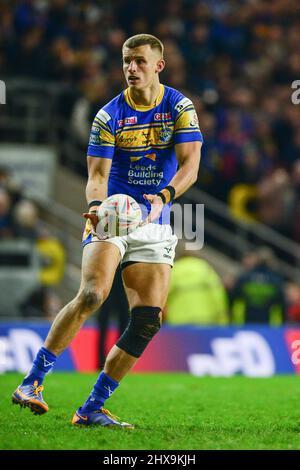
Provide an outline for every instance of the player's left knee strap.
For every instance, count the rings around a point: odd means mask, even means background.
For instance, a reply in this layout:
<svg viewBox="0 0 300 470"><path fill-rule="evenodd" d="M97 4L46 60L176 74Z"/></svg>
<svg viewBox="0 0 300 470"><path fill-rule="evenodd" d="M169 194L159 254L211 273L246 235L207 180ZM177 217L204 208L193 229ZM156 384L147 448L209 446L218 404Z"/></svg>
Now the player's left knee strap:
<svg viewBox="0 0 300 470"><path fill-rule="evenodd" d="M143 307L136 307L132 309L129 323L125 331L116 344L118 347L134 357L140 357L146 347L153 337L159 330L161 325L159 315L161 309L157 307L141 306Z"/></svg>

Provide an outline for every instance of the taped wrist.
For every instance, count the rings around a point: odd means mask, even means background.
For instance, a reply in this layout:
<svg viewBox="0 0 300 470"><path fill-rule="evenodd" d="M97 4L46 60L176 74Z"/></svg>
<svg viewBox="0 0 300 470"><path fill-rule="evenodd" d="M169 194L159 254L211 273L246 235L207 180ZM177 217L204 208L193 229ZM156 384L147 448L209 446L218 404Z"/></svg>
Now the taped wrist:
<svg viewBox="0 0 300 470"><path fill-rule="evenodd" d="M89 209L93 208L91 207L100 206L102 203L102 201L98 200L93 200L89 202L88 205Z"/></svg>
<svg viewBox="0 0 300 470"><path fill-rule="evenodd" d="M116 344L118 347L134 357L139 358L153 337L159 330L161 325L159 315L161 310L159 307L141 306L132 309L130 319L126 329Z"/></svg>
<svg viewBox="0 0 300 470"><path fill-rule="evenodd" d="M164 204L168 203L174 199L175 197L175 189L173 186L169 185L168 185L158 193L157 192L157 196L160 196Z"/></svg>

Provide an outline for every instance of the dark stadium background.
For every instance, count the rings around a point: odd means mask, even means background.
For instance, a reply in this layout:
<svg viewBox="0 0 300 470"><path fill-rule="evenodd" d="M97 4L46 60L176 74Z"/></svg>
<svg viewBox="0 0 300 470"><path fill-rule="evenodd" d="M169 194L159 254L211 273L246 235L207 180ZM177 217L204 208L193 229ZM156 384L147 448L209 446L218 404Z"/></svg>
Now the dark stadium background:
<svg viewBox="0 0 300 470"><path fill-rule="evenodd" d="M195 376L191 380L204 375L263 377L300 373L300 275L300 105L297 101L298 80L300 85L300 5L290 0L183 0L134 2L126 0L103 1L89 0L2 0L0 4L0 342L0 377L4 384L9 372L25 372L47 333L50 323L61 307L76 293L80 281L81 235L84 225L81 213L85 211L86 151L91 122L97 111L125 87L122 70L121 47L127 36L145 32L158 36L165 45L166 68L161 77L162 82L181 91L194 101L204 139L199 180L180 200L187 204L205 204L205 240L203 249L188 253L201 261L189 278L189 264L181 276L178 263L178 281L165 312L165 325L135 368L135 372L184 372ZM98 348L101 335L98 330L98 313L81 332L58 362L56 371L95 372L99 366ZM113 344L118 334L119 303L117 294L111 307L110 328L106 336L105 351ZM172 308L181 302L187 308L172 321Z"/></svg>

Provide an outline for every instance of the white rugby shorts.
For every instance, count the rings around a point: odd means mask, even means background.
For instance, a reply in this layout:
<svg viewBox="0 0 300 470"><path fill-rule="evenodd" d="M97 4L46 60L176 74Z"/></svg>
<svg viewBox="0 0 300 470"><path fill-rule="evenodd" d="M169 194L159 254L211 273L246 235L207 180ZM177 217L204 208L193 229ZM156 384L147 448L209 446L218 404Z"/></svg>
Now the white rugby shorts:
<svg viewBox="0 0 300 470"><path fill-rule="evenodd" d="M131 262L159 263L173 266L175 254L175 250L178 240L177 236L173 234L171 226L166 224L161 225L152 223L149 223L142 227L138 228L126 236L116 236L103 241L107 243L113 243L119 248L121 256L121 264ZM97 237L93 236L92 242L100 241Z"/></svg>

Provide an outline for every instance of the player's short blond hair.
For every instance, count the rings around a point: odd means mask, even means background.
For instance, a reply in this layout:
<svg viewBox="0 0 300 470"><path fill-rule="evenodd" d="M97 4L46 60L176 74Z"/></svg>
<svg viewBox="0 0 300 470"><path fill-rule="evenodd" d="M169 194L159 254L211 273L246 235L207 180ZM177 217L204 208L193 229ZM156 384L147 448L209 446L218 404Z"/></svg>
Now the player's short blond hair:
<svg viewBox="0 0 300 470"><path fill-rule="evenodd" d="M156 37L152 35L148 34L138 34L129 38L125 41L123 45L122 50L126 47L130 49L141 46L146 45L150 45L151 49L157 49L162 57L164 52L164 47L161 41Z"/></svg>

